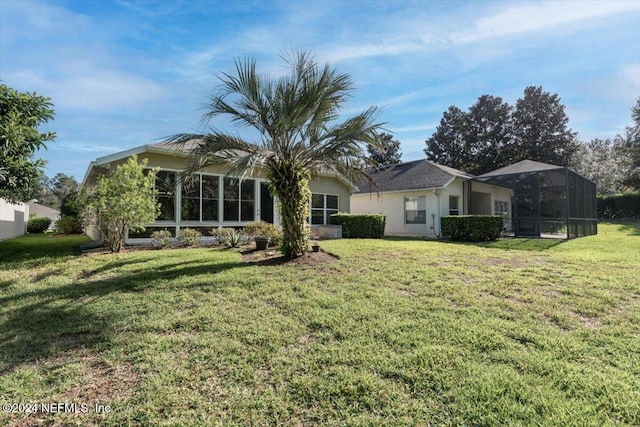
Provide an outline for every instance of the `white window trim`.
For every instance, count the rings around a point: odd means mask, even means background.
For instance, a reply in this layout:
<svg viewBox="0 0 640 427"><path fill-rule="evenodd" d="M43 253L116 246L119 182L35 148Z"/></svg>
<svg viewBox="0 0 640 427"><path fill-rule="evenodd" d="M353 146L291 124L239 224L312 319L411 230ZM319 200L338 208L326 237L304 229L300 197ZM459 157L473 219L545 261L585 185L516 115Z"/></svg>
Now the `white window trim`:
<svg viewBox="0 0 640 427"><path fill-rule="evenodd" d="M427 200L426 196L422 195L417 195L415 196L404 196L403 201L404 225L427 225ZM424 222L407 222L407 199L424 199ZM417 213L423 210L421 209L416 209ZM416 202L418 208L419 206L419 202Z"/></svg>
<svg viewBox="0 0 640 427"><path fill-rule="evenodd" d="M325 193L312 193L311 197L309 201L309 225L314 226L328 225L327 218L327 211L331 211L332 213L336 213L340 212L340 194ZM323 224L312 224L312 214L314 210L318 211L323 210ZM337 209L327 209L327 196L333 196L337 197L338 205ZM323 208L313 208L313 195L323 195Z"/></svg>

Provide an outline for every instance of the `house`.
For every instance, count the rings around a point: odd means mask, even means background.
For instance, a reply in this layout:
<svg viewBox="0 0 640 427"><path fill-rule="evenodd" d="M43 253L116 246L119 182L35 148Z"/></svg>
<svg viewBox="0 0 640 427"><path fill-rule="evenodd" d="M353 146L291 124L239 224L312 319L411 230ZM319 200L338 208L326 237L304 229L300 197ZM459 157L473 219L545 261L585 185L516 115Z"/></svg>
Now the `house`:
<svg viewBox="0 0 640 427"><path fill-rule="evenodd" d="M10 203L0 197L0 241L20 236L25 234L29 216L29 206L23 203Z"/></svg>
<svg viewBox="0 0 640 427"><path fill-rule="evenodd" d="M40 204L35 202L32 202L28 204L29 206L29 212L30 216L46 217L51 219L51 223L49 227L49 231L55 229L55 224L60 218L60 211Z"/></svg>
<svg viewBox="0 0 640 427"><path fill-rule="evenodd" d="M419 160L392 166L373 173L373 179L377 185L378 195L374 186L362 185L351 197L351 213L386 213L386 236L410 236L439 237L441 216L470 214L481 215L504 215L506 232L517 236L573 238L597 233L596 189L595 184L566 167L525 160L494 171L477 176L425 160Z"/></svg>
<svg viewBox="0 0 640 427"><path fill-rule="evenodd" d="M510 204L513 190L479 182L472 185L473 175L459 170L437 164L427 160L417 160L396 165L377 171L371 175L377 187L362 183L351 196L351 213L382 213L386 215L385 235L394 236L417 236L435 238L440 236L441 217L449 215L464 215L472 213L505 215L508 225L511 221Z"/></svg>
<svg viewBox="0 0 640 427"><path fill-rule="evenodd" d="M228 176L225 170L218 167L209 167L197 173L194 180L182 183L179 178L181 173L187 168L189 161L189 153L194 145L186 145L183 149L168 143L157 143L144 145L96 159L90 164L81 185L89 188L95 185L99 176L104 175L124 162L132 155L137 155L139 159L148 159L148 168L158 168L155 186L161 206L161 213L154 223L145 225L145 232L130 231L126 239L126 243L145 243L153 231L164 229L169 230L175 237L181 228L197 228L205 237L212 229L220 227L241 227L252 221L263 220L270 223L280 224L276 202L269 192L264 172L259 172L252 176L241 180L234 176ZM342 177L327 173L321 174L310 182L310 188L312 193L310 205L310 224L312 228L329 223L329 215L339 212L350 212L350 193L356 189L352 184ZM96 230L87 230L87 234L97 240L99 237Z"/></svg>

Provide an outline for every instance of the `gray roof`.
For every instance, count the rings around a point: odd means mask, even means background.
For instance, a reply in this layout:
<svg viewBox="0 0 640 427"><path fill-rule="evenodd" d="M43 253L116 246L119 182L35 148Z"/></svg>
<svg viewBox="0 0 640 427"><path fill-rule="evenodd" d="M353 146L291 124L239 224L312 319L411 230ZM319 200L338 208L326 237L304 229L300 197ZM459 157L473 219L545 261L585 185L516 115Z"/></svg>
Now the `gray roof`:
<svg viewBox="0 0 640 427"><path fill-rule="evenodd" d="M377 186L377 191L382 192L409 190L442 188L448 185L456 178L467 180L474 178L471 174L452 168L440 165L427 160L417 160L415 161L398 164L372 173L372 177ZM376 192L376 188L367 183L360 183L359 189L356 193L365 193Z"/></svg>
<svg viewBox="0 0 640 427"><path fill-rule="evenodd" d="M28 203L29 207L29 215L36 215L40 217L48 217L53 220L57 220L60 216L60 211L40 204L36 202Z"/></svg>
<svg viewBox="0 0 640 427"><path fill-rule="evenodd" d="M486 173L476 177L479 179L507 175L536 172L550 170L562 169L564 166L560 166L548 164L530 160L523 160L514 164Z"/></svg>

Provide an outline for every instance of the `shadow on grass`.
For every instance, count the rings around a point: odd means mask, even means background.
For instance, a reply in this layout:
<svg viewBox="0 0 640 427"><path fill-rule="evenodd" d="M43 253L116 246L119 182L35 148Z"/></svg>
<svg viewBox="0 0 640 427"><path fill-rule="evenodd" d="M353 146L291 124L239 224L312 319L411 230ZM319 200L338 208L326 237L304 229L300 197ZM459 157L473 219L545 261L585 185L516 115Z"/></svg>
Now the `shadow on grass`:
<svg viewBox="0 0 640 427"><path fill-rule="evenodd" d="M618 226L619 230L624 233L631 236L640 236L640 220L638 221L607 221L607 223L612 224Z"/></svg>
<svg viewBox="0 0 640 427"><path fill-rule="evenodd" d="M22 263L26 268L30 265L40 265L45 262L74 254L73 247L84 243L91 242L90 238L84 235L65 235L43 234L31 234L0 242L0 263Z"/></svg>
<svg viewBox="0 0 640 427"><path fill-rule="evenodd" d="M529 238L504 238L492 241L476 242L465 242L446 240L442 240L443 243L452 244L481 247L505 250L519 250L535 252L540 252L562 244L568 240L562 239L549 239L537 238L533 239Z"/></svg>
<svg viewBox="0 0 640 427"><path fill-rule="evenodd" d="M138 259L116 260L96 269L82 273L79 282L16 293L0 297L0 347L3 351L0 357L0 374L10 372L19 367L32 362L64 357L79 348L96 348L106 345L118 331L111 326L134 314L129 308L118 306L108 298L117 293L144 293L152 290L160 292L174 292L177 287L199 287L212 291L233 286L251 287L256 285L238 280L218 279L218 274L227 270L251 266L243 261L231 262L216 262L215 258L207 257L188 261L171 262L171 258L159 266L156 258L145 260ZM147 301L143 299L141 303L153 305L151 293ZM180 281L186 278L190 279L186 284ZM105 275L109 271L118 273Z"/></svg>

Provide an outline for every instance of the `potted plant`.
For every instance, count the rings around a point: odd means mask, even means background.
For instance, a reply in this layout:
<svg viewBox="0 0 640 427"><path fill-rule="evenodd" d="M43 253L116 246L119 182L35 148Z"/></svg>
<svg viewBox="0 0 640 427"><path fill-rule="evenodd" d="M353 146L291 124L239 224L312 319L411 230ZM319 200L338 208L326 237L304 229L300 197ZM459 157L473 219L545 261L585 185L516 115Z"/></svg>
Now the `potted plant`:
<svg viewBox="0 0 640 427"><path fill-rule="evenodd" d="M270 239L268 237L261 235L259 235L254 238L256 245L256 250L266 250L269 244Z"/></svg>

